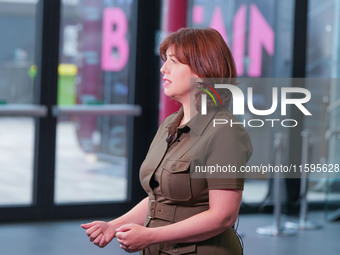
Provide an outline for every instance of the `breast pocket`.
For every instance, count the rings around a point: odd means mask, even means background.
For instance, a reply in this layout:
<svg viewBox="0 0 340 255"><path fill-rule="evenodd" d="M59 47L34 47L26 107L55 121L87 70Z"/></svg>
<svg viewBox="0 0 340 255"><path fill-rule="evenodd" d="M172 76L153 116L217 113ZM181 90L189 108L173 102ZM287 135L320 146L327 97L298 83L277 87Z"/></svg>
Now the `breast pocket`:
<svg viewBox="0 0 340 255"><path fill-rule="evenodd" d="M189 201L192 197L191 185L190 174L190 161L184 160L178 160L166 159L163 166L160 183L160 187L162 191L163 195L166 199L178 201Z"/></svg>

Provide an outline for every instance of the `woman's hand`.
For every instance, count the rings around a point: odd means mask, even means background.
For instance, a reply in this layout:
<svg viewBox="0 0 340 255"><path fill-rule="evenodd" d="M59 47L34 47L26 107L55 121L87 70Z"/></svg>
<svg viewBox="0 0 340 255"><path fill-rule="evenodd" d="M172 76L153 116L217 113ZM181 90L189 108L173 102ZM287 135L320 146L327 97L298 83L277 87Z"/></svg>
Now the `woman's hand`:
<svg viewBox="0 0 340 255"><path fill-rule="evenodd" d="M120 247L126 251L127 252L136 252L144 249L148 247L152 244L152 238L150 234L151 231L150 228L146 228L146 227L135 224L126 224L116 229L116 234L117 240L120 244Z"/></svg>
<svg viewBox="0 0 340 255"><path fill-rule="evenodd" d="M82 229L86 229L86 233L92 243L102 248L106 246L115 236L116 233L115 228L116 226L104 221L95 221L93 222L81 225Z"/></svg>

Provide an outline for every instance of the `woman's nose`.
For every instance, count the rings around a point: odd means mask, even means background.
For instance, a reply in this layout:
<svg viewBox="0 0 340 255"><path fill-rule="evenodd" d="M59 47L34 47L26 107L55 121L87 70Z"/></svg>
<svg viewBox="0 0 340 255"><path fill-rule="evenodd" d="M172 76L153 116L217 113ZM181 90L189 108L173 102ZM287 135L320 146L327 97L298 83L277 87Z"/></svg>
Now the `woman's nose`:
<svg viewBox="0 0 340 255"><path fill-rule="evenodd" d="M163 73L163 74L167 72L167 66L165 61L164 63L160 69L160 72Z"/></svg>

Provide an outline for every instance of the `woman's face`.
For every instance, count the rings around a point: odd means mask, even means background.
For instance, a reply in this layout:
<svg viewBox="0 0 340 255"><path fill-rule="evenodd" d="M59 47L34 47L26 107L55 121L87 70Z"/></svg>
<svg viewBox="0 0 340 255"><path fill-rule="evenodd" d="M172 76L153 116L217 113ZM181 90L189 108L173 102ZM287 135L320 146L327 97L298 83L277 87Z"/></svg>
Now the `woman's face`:
<svg viewBox="0 0 340 255"><path fill-rule="evenodd" d="M173 47L169 47L166 52L166 60L160 70L163 75L163 79L164 93L168 96L175 99L181 103L190 102L190 78L197 78L198 76L192 73L191 68L187 65L180 63L176 58L173 53Z"/></svg>

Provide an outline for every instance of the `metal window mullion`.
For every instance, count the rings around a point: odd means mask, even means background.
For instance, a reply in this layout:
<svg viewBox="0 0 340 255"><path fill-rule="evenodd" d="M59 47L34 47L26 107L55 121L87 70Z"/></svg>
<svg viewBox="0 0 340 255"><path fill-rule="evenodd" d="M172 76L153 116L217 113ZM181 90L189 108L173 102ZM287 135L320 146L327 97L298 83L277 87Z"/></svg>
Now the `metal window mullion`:
<svg viewBox="0 0 340 255"><path fill-rule="evenodd" d="M46 106L48 110L48 115L44 118L36 118L35 146L34 173L33 196L34 194L34 201L37 208L37 217L40 219L52 217L53 208L54 192L55 161L56 133L56 126L57 122L55 117L51 115L50 110L57 101L58 64L59 62L59 36L60 24L61 0L40 0L37 7L37 29L36 48L37 78L35 81L35 88L37 88L35 96L35 103Z"/></svg>

